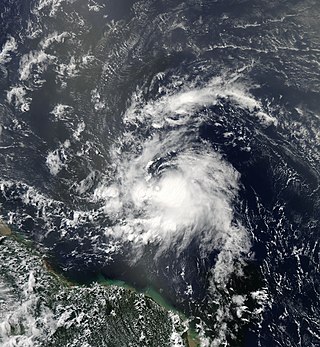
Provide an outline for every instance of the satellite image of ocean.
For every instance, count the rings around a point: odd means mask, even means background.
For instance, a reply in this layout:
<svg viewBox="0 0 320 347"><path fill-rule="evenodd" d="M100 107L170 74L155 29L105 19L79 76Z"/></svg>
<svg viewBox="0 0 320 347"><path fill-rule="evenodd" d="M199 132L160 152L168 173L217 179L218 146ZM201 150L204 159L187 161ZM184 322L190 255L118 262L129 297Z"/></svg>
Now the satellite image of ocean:
<svg viewBox="0 0 320 347"><path fill-rule="evenodd" d="M320 0L0 0L0 347L320 347Z"/></svg>

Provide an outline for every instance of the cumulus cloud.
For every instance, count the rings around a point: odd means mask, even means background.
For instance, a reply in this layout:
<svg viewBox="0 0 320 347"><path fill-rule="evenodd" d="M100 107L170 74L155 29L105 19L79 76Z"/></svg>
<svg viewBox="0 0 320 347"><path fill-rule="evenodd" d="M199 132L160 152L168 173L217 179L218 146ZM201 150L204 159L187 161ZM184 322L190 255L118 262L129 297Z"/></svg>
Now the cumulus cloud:
<svg viewBox="0 0 320 347"><path fill-rule="evenodd" d="M12 53L16 51L18 46L17 47L17 43L14 37L9 36L8 40L5 43L2 47L1 51L0 52L0 65L3 64L10 62L12 58Z"/></svg>
<svg viewBox="0 0 320 347"><path fill-rule="evenodd" d="M174 249L178 254L184 250L195 240L203 257L215 250L219 251L213 273L215 282L223 285L233 271L242 271L234 265L250 250L250 242L247 230L235 219L233 204L237 196L239 187L239 173L217 152L207 143L198 138L198 128L205 119L198 113L206 106L214 105L222 97L228 97L236 104L249 109L261 108L259 103L239 85L229 84L217 78L203 87L190 87L180 91L171 91L156 100L143 103L138 94L134 96L133 103L124 116L124 122L130 130L124 133L112 154L113 172L109 172L94 192L95 199L104 201L105 212L115 223L105 232L108 236L131 244L137 255L141 254L146 245L153 244L158 248L157 257L169 249Z"/></svg>
<svg viewBox="0 0 320 347"><path fill-rule="evenodd" d="M31 77L32 69L35 68L39 74L43 72L47 69L49 63L55 59L55 57L46 53L42 50L38 51L32 51L27 54L23 55L20 60L19 72L20 76L20 80L23 81L27 80Z"/></svg>
<svg viewBox="0 0 320 347"><path fill-rule="evenodd" d="M20 108L22 112L26 112L29 110L30 106L31 99L27 96L27 92L26 88L20 85L19 86L15 86L10 89L7 93L7 101L8 103L13 105L18 108Z"/></svg>
<svg viewBox="0 0 320 347"><path fill-rule="evenodd" d="M195 112L207 107L214 106L223 99L228 100L239 107L247 109L258 121L265 125L273 124L277 126L277 120L271 115L264 111L261 102L254 97L249 91L249 88L245 85L236 81L236 77L229 79L222 77L215 77L202 86L188 85L177 91L175 86L169 86L165 91L164 96L160 97L156 101L151 101L145 104L141 104L141 98L139 94L134 95L132 105L126 113L123 121L127 124L137 124L151 121L154 128L162 128L165 126L185 124L193 118Z"/></svg>
<svg viewBox="0 0 320 347"><path fill-rule="evenodd" d="M59 148L49 152L46 158L46 164L50 172L53 176L56 176L63 168L67 166L66 161L67 163L68 156L66 151L70 146L70 141L66 140L64 143L59 146Z"/></svg>

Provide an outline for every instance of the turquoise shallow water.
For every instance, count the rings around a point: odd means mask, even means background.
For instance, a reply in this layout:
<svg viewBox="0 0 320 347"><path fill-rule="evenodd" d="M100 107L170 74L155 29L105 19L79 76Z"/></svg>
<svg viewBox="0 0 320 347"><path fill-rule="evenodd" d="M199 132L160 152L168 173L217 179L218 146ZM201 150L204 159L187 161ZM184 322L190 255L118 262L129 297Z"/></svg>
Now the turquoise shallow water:
<svg viewBox="0 0 320 347"><path fill-rule="evenodd" d="M120 287L132 290L136 292L142 293L151 298L157 303L168 310L170 310L174 312L178 312L176 308L171 304L157 291L152 287L150 286L140 290L141 289L138 290L129 284L124 281L111 279L107 279L102 275L100 275L97 280L97 282L103 285L111 285ZM180 312L179 315L183 316L182 312Z"/></svg>
<svg viewBox="0 0 320 347"><path fill-rule="evenodd" d="M102 275L100 275L97 280L98 283L103 285L110 286L114 286L123 288L131 290L135 292L142 293L167 310L175 313L179 315L179 316L183 321L187 321L188 319L185 314L178 310L171 304L156 290L150 286L145 288L141 290L136 289L129 284L124 281L107 279ZM199 338L194 328L194 326L191 321L191 325L188 324L189 328L187 332L187 336L188 342L190 347L200 346Z"/></svg>
<svg viewBox="0 0 320 347"><path fill-rule="evenodd" d="M193 320L197 332L215 346L319 346L319 275L320 155L319 120L320 60L319 2L315 0L57 0L2 0L0 12L0 218L46 254L58 272L83 284L83 297L99 272L105 277L122 279L125 283L115 283L117 292L130 288L131 301L140 295L137 288L145 288L145 293L168 309L177 308ZM27 297L29 278L12 279ZM88 322L78 323L70 313L77 335ZM95 296L91 294L85 312L93 312ZM17 254L13 267L29 263ZM1 285L1 294L12 290L10 283ZM164 319L163 334L168 339L168 321ZM164 311L157 304L156 316L163 318ZM73 305L83 305L80 299L75 301ZM33 273L29 288L33 288Z"/></svg>
<svg viewBox="0 0 320 347"><path fill-rule="evenodd" d="M0 240L0 345L6 347L12 346L25 347L52 347L69 346L76 347L84 345L105 346L128 345L140 347L142 342L151 346L171 346L172 335L178 336L181 343L185 345L184 324L177 314L173 320L168 310L164 308L148 297L122 285L103 284L79 285L69 282L60 274L55 273L47 262L43 260L42 255L30 244L13 234L9 236L2 236Z"/></svg>

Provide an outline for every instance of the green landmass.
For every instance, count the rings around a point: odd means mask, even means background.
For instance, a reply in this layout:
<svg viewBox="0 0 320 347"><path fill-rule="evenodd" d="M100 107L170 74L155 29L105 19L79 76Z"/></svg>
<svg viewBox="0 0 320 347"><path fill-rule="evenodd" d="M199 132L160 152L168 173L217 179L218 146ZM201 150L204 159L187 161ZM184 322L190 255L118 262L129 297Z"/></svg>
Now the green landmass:
<svg viewBox="0 0 320 347"><path fill-rule="evenodd" d="M82 286L69 282L62 276L53 271L48 263L39 252L34 249L30 243L22 242L5 224L0 223L0 346L6 346L13 345L53 347L63 346L70 347L109 346L107 347L130 346L135 347L186 346L193 347L198 345L197 338L190 333L188 323L184 317L176 311L153 288L147 288L145 293L139 292L122 282L118 281L110 281L103 279L90 285Z"/></svg>

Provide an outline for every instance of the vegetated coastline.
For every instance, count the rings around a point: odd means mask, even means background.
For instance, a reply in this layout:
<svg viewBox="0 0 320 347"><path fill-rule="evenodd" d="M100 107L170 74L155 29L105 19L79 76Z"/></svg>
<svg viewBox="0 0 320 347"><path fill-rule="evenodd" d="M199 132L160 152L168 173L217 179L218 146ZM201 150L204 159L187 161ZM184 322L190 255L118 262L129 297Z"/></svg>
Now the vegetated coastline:
<svg viewBox="0 0 320 347"><path fill-rule="evenodd" d="M182 321L187 322L188 318L169 303L160 293L150 286L147 287L142 290L139 290L131 285L123 281L114 279L107 279L102 275L98 275L90 284L95 282L103 286L113 286L120 287L124 289L138 294L142 294L167 311L178 315ZM19 233L16 233L0 219L0 244L5 239L9 237L28 248L33 252L36 251L33 248L31 243L23 238ZM65 287L82 286L84 285L69 279L65 276L59 270L54 267L46 257L43 257L43 265L46 271L50 273L54 277ZM189 328L182 336L187 347L196 347L200 346L200 341L195 330L189 326Z"/></svg>

